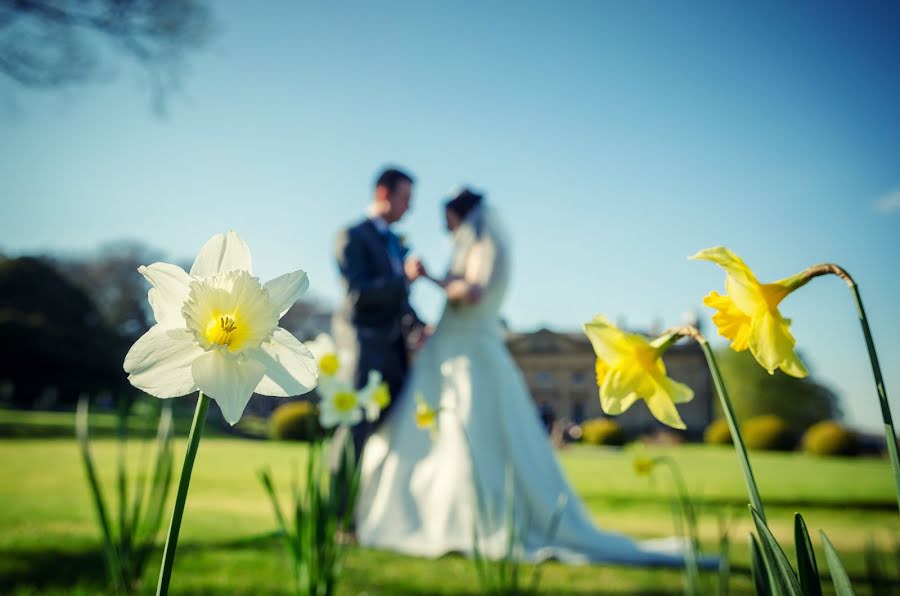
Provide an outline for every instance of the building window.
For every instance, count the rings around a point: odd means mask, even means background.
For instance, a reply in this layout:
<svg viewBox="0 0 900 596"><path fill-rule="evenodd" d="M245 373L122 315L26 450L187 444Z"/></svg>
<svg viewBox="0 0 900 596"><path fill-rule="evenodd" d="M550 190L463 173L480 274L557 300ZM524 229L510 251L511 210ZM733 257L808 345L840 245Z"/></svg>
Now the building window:
<svg viewBox="0 0 900 596"><path fill-rule="evenodd" d="M584 385L586 381L587 377L586 373L581 371L577 371L572 374L572 381L573 385L580 386Z"/></svg>
<svg viewBox="0 0 900 596"><path fill-rule="evenodd" d="M579 424L583 422L585 418L585 405L583 401L577 401L573 404L572 411L572 418L575 423Z"/></svg>
<svg viewBox="0 0 900 596"><path fill-rule="evenodd" d="M536 386L545 388L548 387L552 387L554 383L554 379L553 374L549 371L539 371L535 373L534 378Z"/></svg>

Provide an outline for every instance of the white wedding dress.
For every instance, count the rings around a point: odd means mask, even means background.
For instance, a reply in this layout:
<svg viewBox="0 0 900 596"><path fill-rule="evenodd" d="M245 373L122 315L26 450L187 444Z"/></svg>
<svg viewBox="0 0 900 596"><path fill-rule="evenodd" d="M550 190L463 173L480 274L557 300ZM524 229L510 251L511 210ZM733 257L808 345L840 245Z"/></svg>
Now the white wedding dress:
<svg viewBox="0 0 900 596"><path fill-rule="evenodd" d="M415 359L410 378L392 413L367 442L361 461L360 490L356 513L357 537L362 545L426 557L438 557L450 552L472 553L476 526L480 553L492 559L506 554L511 516L503 509L512 501L514 526L520 534L518 556L532 561L553 558L571 562L595 561L648 565L680 565L684 562L672 540L639 543L627 537L598 529L561 470L520 372L505 347L498 316L509 278L509 247L494 217L485 207L476 208L454 235L455 248L451 273L483 286L485 294L477 304L448 304L434 332ZM416 395L420 392L438 412L438 429L434 436L415 425ZM550 527L562 495L568 498L554 533ZM475 476L486 504L479 515ZM507 477L513 478L513 500L507 499Z"/></svg>

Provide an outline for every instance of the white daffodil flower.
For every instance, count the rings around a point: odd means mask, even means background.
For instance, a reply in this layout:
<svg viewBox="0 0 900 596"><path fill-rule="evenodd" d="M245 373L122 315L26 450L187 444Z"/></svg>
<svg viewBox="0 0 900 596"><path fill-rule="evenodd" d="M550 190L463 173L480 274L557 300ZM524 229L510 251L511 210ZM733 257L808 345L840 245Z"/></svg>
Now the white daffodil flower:
<svg viewBox="0 0 900 596"><path fill-rule="evenodd" d="M370 371L366 386L360 392L360 398L361 406L364 410L366 419L371 422L375 421L380 417L381 413L391 402L391 394L387 383L383 381L382 375L379 371L373 370Z"/></svg>
<svg viewBox="0 0 900 596"><path fill-rule="evenodd" d="M320 415L320 423L323 428L331 428L339 425L344 426L353 426L359 423L363 417L363 411L373 400L373 395L381 383L381 374L377 371L371 371L366 385L357 392L348 381L337 381L320 386L321 400L319 407Z"/></svg>
<svg viewBox="0 0 900 596"><path fill-rule="evenodd" d="M318 372L313 354L289 332L277 326L279 319L308 288L309 282L304 270L288 273L263 284L252 273L250 252L245 242L233 231L212 237L201 249L189 273L172 264L160 263L140 267L139 272L153 285L147 295L157 323L131 347L124 361L124 368L132 385L156 397L167 398L182 396L199 390L217 402L226 420L233 425L237 423L253 393L282 397L304 394L317 386Z"/></svg>
<svg viewBox="0 0 900 596"><path fill-rule="evenodd" d="M340 365L336 343L331 336L326 333L321 333L314 339L306 342L305 344L310 350L316 359L321 375L333 376L338 372Z"/></svg>

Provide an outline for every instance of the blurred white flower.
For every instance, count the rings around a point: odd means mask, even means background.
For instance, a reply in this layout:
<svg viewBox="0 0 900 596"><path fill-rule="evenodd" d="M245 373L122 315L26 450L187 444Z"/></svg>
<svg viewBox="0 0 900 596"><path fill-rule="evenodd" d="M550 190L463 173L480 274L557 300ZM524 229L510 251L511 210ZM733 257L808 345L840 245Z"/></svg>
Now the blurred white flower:
<svg viewBox="0 0 900 596"><path fill-rule="evenodd" d="M368 411L371 403L375 401L374 396L381 383L381 374L377 371L370 371L367 383L361 390L355 390L349 381L334 381L320 386L321 401L319 407L320 415L319 419L322 427L331 428L339 425L344 426L352 426L358 424L363 418L364 410Z"/></svg>

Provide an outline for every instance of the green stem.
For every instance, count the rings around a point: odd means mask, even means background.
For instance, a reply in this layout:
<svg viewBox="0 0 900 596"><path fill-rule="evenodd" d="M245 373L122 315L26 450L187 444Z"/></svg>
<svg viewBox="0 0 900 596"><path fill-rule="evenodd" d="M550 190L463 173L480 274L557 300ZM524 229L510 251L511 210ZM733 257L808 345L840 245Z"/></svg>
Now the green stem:
<svg viewBox="0 0 900 596"><path fill-rule="evenodd" d="M681 508L687 530L686 532L681 532L680 523L676 514L676 531L685 534L689 542L689 547L685 555L686 575L686 593L690 595L702 594L698 562L699 542L697 515L690 497L685 480L675 460L667 456L662 456L655 459L666 465L673 479L678 495L677 501Z"/></svg>
<svg viewBox="0 0 900 596"><path fill-rule="evenodd" d="M764 522L766 520L763 505L754 477L744 442L739 428L737 424L732 404L723 380L711 347L704 337L697 335L695 338L703 350L727 421L744 476L751 504Z"/></svg>
<svg viewBox="0 0 900 596"><path fill-rule="evenodd" d="M900 508L900 457L898 453L897 438L894 428L886 391L869 325L857 284L846 270L833 263L825 263L809 267L803 274L807 280L824 275L834 275L841 278L846 282L852 293L858 316L863 332L877 390L885 431L885 437L889 454L895 485L895 490L898 501L898 508Z"/></svg>
<svg viewBox="0 0 900 596"><path fill-rule="evenodd" d="M189 436L187 448L170 525L165 545L157 590L157 596L163 596L167 594L173 566L177 542L193 466L198 449L209 405L209 398L200 391Z"/></svg>
<svg viewBox="0 0 900 596"><path fill-rule="evenodd" d="M877 390L885 431L885 437L890 458L895 485L895 490L898 501L898 508L900 508L900 458L898 454L897 441L886 391L869 325L857 286L854 282L849 280L848 284L852 292L867 348Z"/></svg>

